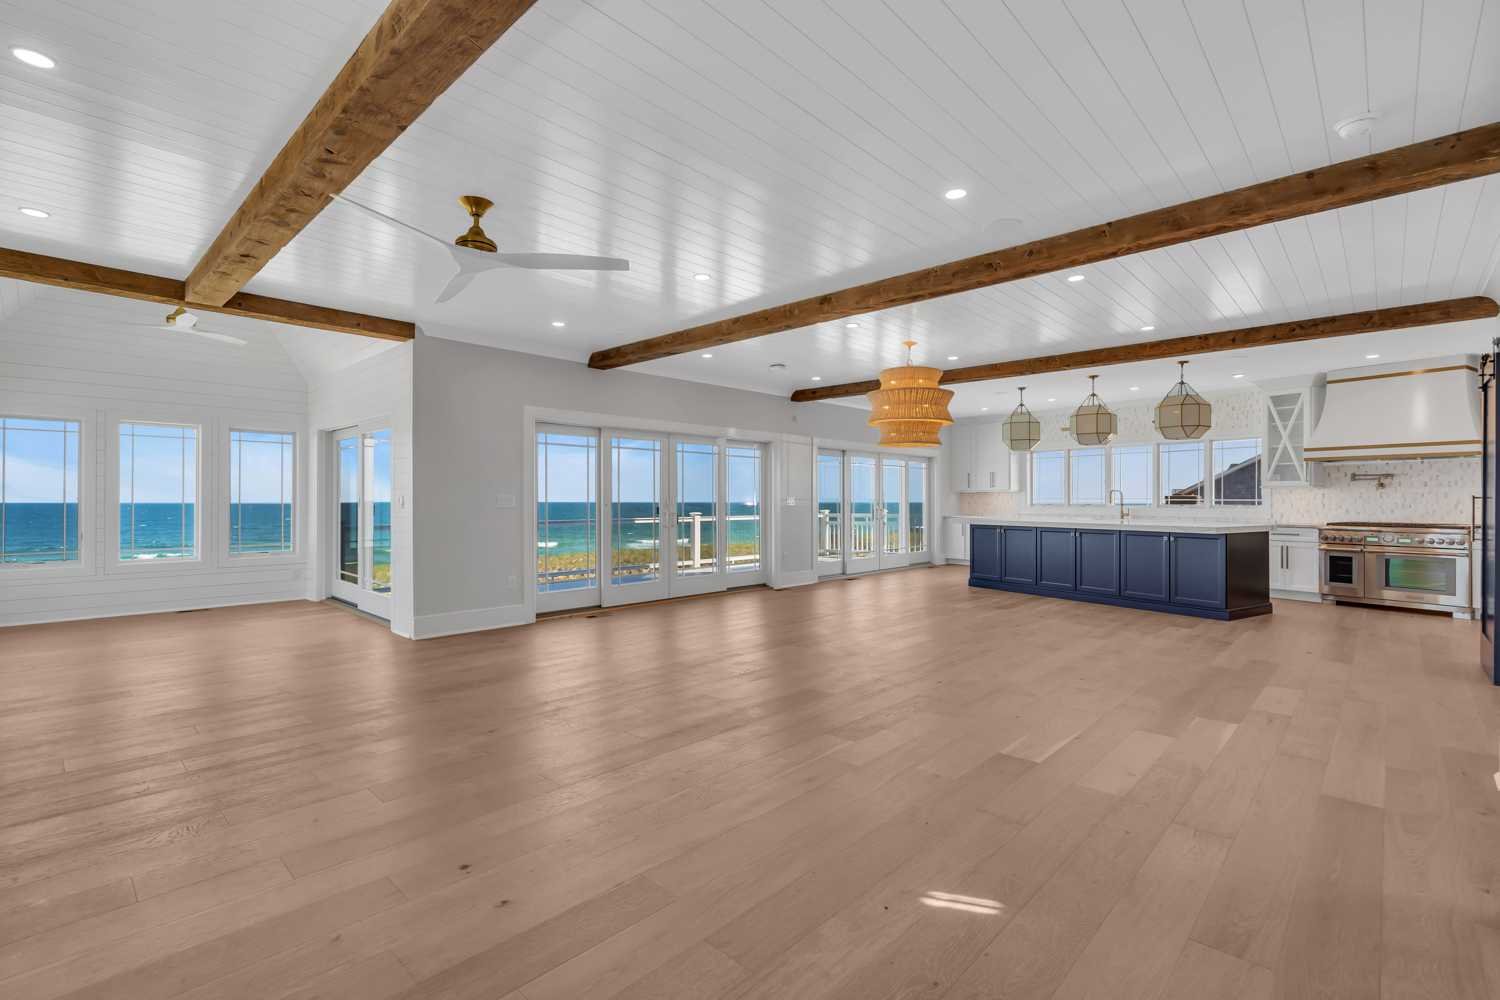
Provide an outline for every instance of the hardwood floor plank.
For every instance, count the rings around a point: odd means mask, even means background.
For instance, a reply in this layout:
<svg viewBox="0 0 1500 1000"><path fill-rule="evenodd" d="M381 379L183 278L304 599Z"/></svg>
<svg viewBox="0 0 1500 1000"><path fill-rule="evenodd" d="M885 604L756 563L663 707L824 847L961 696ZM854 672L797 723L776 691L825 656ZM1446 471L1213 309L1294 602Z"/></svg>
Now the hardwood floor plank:
<svg viewBox="0 0 1500 1000"><path fill-rule="evenodd" d="M0 997L48 1000L268 1000L446 995L525 1000L691 997L695 1000L869 1000L1072 996L1438 998L1500 994L1500 821L1493 781L1500 697L1475 671L1473 625L1365 608L1277 604L1275 615L1228 624L968 589L962 567L935 567L776 591L764 589L415 643L336 608L302 602L3 629L0 645Z"/></svg>

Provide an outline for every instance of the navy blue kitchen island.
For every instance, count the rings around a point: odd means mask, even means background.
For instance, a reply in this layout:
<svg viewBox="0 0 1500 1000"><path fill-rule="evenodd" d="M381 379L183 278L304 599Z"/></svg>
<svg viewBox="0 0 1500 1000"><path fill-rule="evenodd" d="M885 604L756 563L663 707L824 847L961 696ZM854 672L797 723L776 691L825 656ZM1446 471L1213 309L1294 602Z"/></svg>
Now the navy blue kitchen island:
<svg viewBox="0 0 1500 1000"><path fill-rule="evenodd" d="M1273 612L1269 596L1269 528L1259 525L1213 526L1114 525L999 520L970 523L970 586L1222 620L1231 620Z"/></svg>

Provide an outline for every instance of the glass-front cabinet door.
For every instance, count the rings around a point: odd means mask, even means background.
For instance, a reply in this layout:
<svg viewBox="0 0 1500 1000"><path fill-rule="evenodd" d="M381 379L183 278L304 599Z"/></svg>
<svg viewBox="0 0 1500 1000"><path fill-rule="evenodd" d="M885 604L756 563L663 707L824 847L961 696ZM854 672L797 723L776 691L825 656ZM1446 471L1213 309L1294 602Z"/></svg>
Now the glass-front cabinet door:
<svg viewBox="0 0 1500 1000"><path fill-rule="evenodd" d="M333 432L333 509L327 513L334 527L335 546L330 595L380 617L389 619L392 584L392 450L390 428L361 426Z"/></svg>

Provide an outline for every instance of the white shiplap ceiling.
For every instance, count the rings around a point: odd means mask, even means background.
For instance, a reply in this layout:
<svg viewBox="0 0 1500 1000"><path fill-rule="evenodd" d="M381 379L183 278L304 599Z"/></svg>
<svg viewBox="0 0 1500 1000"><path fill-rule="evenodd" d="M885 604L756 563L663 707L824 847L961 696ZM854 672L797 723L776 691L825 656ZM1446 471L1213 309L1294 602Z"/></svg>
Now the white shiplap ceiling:
<svg viewBox="0 0 1500 1000"><path fill-rule="evenodd" d="M349 195L445 237L465 227L455 196L481 192L497 202L485 225L505 249L617 254L632 259L628 274L488 273L452 304L430 303L447 274L443 253L335 204L251 282L252 291L440 324L481 342L581 359L592 350L1500 119L1500 0L1199 0L1183 3L1134 0L542 0L351 187ZM171 275L184 275L384 5L377 0L237 6L180 0L0 0L0 42L45 50L60 64L48 72L0 58L0 243ZM646 371L767 391L864 378L901 357L899 341L912 334L929 362L967 364L1481 292L1500 252L1500 178L1469 182L1090 267L1077 285L1047 276L836 323L643 366ZM1339 140L1329 124L1371 108L1380 116L1368 138ZM54 212L42 222L15 213L25 203ZM960 202L941 197L952 186L970 191Z"/></svg>

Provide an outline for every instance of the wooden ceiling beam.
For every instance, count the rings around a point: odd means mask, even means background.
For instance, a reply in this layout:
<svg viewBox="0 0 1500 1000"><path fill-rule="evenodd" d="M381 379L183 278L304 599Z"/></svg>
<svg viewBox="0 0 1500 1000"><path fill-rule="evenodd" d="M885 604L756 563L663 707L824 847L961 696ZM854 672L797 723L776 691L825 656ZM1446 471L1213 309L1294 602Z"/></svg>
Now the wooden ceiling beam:
<svg viewBox="0 0 1500 1000"><path fill-rule="evenodd" d="M188 301L186 297L185 281L9 249L0 247L0 276L24 281L136 299L169 305L387 340L408 341L415 337L415 325L410 322L239 292L218 306Z"/></svg>
<svg viewBox="0 0 1500 1000"><path fill-rule="evenodd" d="M1343 314L1117 346L950 369L943 373L939 382L946 385L1009 378L1146 361L1183 358L1203 354L1495 317L1500 311L1500 305L1488 297L1476 296ZM790 397L793 402L809 402L863 395L879 387L878 379L826 386L798 389Z"/></svg>
<svg viewBox="0 0 1500 1000"><path fill-rule="evenodd" d="M528 10L536 0L393 0L188 276L185 295L193 306L224 306L340 192L397 139L412 122Z"/></svg>
<svg viewBox="0 0 1500 1000"><path fill-rule="evenodd" d="M1500 122L1346 161L1090 227L741 315L595 352L589 362L591 368L611 369L1027 278L1500 172Z"/></svg>

